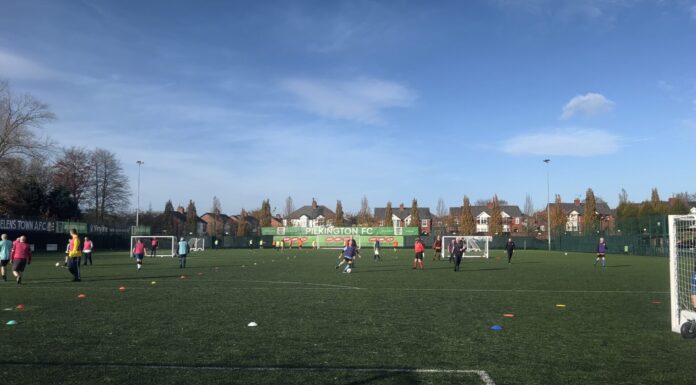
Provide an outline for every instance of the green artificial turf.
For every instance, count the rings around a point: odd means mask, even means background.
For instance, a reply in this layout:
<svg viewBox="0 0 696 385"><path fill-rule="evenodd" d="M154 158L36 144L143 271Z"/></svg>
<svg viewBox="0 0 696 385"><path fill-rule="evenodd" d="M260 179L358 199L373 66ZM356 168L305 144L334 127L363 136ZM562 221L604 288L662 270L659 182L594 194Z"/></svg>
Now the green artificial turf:
<svg viewBox="0 0 696 385"><path fill-rule="evenodd" d="M492 251L492 258L465 260L458 274L447 261L432 261L429 249L423 272L411 270L411 251L384 249L382 262L374 262L369 248L351 275L335 270L337 250L223 250L192 253L186 269L180 271L176 258L147 258L140 273L126 253L94 253L94 265L83 268L83 282L73 283L66 269L54 266L60 255L36 255L21 287L10 281L0 284L0 377L4 383L137 384L200 384L223 383L256 384L485 384L476 371L485 371L495 384L696 384L696 368L690 363L696 355L696 340L685 340L670 331L668 268L667 258L608 255L608 268L593 267L591 254L518 251L509 266L501 251ZM435 369L443 372L419 372L415 369ZM489 330L492 325L502 325L502 331ZM19 322L14 326L4 325L9 319ZM405 369L401 371L382 371L378 369Z"/></svg>

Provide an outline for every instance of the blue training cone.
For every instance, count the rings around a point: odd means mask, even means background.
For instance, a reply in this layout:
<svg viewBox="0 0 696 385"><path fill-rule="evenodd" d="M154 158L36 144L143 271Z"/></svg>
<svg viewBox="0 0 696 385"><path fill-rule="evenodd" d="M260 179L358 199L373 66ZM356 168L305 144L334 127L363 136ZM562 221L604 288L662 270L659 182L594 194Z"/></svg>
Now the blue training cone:
<svg viewBox="0 0 696 385"><path fill-rule="evenodd" d="M17 324L17 321L13 320L11 320L7 322L6 325L12 326Z"/></svg>
<svg viewBox="0 0 696 385"><path fill-rule="evenodd" d="M500 325L496 325L498 324L492 326L491 325L490 330L495 331L500 331L504 328Z"/></svg>

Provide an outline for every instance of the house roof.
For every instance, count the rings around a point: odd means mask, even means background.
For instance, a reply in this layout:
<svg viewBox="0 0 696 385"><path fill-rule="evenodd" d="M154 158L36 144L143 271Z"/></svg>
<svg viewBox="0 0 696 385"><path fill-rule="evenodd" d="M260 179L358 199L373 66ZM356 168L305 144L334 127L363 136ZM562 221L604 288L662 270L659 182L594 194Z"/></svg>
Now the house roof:
<svg viewBox="0 0 696 385"><path fill-rule="evenodd" d="M522 217L523 215L521 211L518 206L514 205L504 205L500 207L501 213L505 213L511 217ZM491 214L492 210L484 205L472 205L471 207L472 215L475 217L479 216L480 214L484 212L489 215ZM461 215L462 207L450 207L450 215L457 217Z"/></svg>
<svg viewBox="0 0 696 385"><path fill-rule="evenodd" d="M179 221L180 222L186 222L186 215L187 214L176 211L173 211L172 214L174 219ZM207 224L206 220L205 222L201 217L196 217L198 223L203 223Z"/></svg>
<svg viewBox="0 0 696 385"><path fill-rule="evenodd" d="M335 213L331 210L325 206L321 205L314 206L310 205L306 205L288 215L288 219L298 219L304 215L311 219L315 219L320 216L324 216L326 218L331 218L335 217Z"/></svg>
<svg viewBox="0 0 696 385"><path fill-rule="evenodd" d="M227 222L230 218L228 215L220 213L219 215L222 222ZM201 220L202 219L207 216L214 218L215 214L213 213L207 212L201 216Z"/></svg>
<svg viewBox="0 0 696 385"><path fill-rule="evenodd" d="M245 218L246 222L251 224L253 225L257 225L261 222L255 217L250 215L246 215L244 218ZM239 222L241 218L241 215L233 215L229 216L230 221Z"/></svg>
<svg viewBox="0 0 696 385"><path fill-rule="evenodd" d="M400 219L404 220L411 215L411 208L407 207L402 210L398 207L392 209L392 213ZM418 207L418 213L421 220L428 219L432 219L432 215L428 207ZM381 208L374 208L374 217L378 219L383 219L385 215L386 211L386 207Z"/></svg>
<svg viewBox="0 0 696 385"><path fill-rule="evenodd" d="M568 214L573 211L577 211L579 215L585 215L585 203L580 203L578 206L574 203L561 203L561 207L563 211L563 213ZM605 216L614 215L614 212L609 207L607 203L603 202L596 202L596 212L600 214ZM552 203L551 206L555 205L555 203Z"/></svg>

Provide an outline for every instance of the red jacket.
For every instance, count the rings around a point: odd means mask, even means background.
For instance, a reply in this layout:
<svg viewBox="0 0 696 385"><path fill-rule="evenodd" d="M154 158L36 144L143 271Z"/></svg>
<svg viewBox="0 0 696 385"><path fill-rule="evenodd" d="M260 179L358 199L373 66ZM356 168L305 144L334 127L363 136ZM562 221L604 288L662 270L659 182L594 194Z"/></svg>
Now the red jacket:
<svg viewBox="0 0 696 385"><path fill-rule="evenodd" d="M416 241L414 246L415 252L423 252L425 251L425 247L421 240L417 240L419 241Z"/></svg>

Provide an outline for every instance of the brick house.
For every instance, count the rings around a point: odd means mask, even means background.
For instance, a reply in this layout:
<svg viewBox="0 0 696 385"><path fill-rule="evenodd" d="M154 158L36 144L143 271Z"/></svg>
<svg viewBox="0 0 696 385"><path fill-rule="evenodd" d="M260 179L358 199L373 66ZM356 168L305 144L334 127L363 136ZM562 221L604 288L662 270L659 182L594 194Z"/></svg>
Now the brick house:
<svg viewBox="0 0 696 385"><path fill-rule="evenodd" d="M217 221L214 214L209 212L204 214L200 217L206 224L207 235L214 236L217 231L224 235L231 232L231 227L230 216L223 214L219 214Z"/></svg>
<svg viewBox="0 0 696 385"><path fill-rule="evenodd" d="M391 223L386 223L385 220L386 207L376 208L374 210L374 217L380 226L392 226L396 228L405 227L418 226L422 234L430 234L432 230L433 215L431 213L429 207L418 207L418 214L420 218L420 223L418 224L412 223L411 212L411 207L406 208L402 202L398 208L392 208L392 214Z"/></svg>
<svg viewBox="0 0 696 385"><path fill-rule="evenodd" d="M500 206L502 221L503 233L508 233L512 235L519 234L519 235L526 234L525 222L524 217L519 207L515 205L505 205ZM487 234L489 230L489 225L492 212L492 203L487 205L475 205L471 206L471 211L476 223L476 234ZM459 225L459 218L461 217L462 207L450 207L450 215L453 219L455 224Z"/></svg>
<svg viewBox="0 0 696 385"><path fill-rule="evenodd" d="M289 214L288 216L284 221L285 226L289 225L296 227L317 227L332 226L335 217L335 213L325 206L316 204L318 203L313 198L311 205L304 206Z"/></svg>

